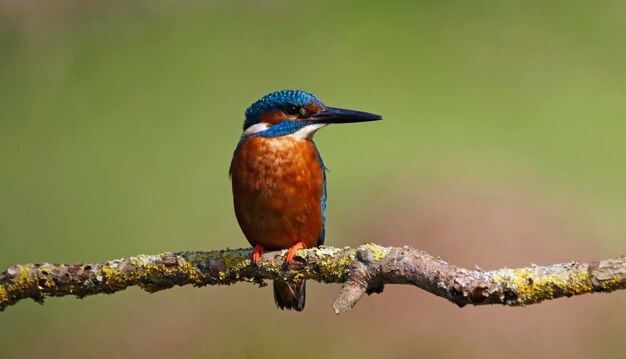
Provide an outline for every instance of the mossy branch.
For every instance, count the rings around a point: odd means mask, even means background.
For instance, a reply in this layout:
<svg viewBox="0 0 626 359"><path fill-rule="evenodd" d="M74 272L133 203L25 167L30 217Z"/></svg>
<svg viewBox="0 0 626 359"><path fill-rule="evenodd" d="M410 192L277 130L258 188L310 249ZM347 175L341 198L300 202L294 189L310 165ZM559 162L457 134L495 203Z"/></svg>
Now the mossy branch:
<svg viewBox="0 0 626 359"><path fill-rule="evenodd" d="M596 292L609 292L619 289L626 289L626 256L589 263L574 262L552 265L490 271L462 269L412 247L383 247L373 244L367 244L354 248L341 248L323 247L299 251L298 261L288 269L283 260L285 251L265 253L258 265L252 265L250 259L252 251L248 249L167 253L152 255L144 255L92 264L29 264L12 266L0 275L0 311L26 297L41 303L47 297L72 295L80 298L90 295L103 293L110 294L132 286L138 286L151 293L180 285L192 285L198 287L209 285L227 285L244 281L265 285L264 280L275 279L290 280L309 279L327 283L343 283L342 288L333 306L336 313L342 313L353 307L363 294L381 293L385 284L411 284L450 301L462 307L466 305L499 304L514 306L533 304L552 299Z"/></svg>

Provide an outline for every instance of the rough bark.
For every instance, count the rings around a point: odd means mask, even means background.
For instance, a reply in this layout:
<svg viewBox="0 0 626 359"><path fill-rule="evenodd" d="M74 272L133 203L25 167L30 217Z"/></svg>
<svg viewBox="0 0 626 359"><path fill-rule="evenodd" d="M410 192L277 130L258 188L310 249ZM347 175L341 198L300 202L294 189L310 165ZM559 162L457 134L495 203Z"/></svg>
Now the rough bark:
<svg viewBox="0 0 626 359"><path fill-rule="evenodd" d="M209 285L227 285L244 281L265 285L265 280L280 278L284 280L312 279L321 282L343 284L333 306L336 313L342 313L352 308L364 294L381 293L385 284L410 284L447 299L461 307L466 305L501 304L511 306L523 306L557 298L596 292L609 292L619 289L626 289L626 256L588 263L571 262L553 265L489 271L462 269L412 247L383 247L373 244L367 244L354 248L323 247L299 251L298 261L288 267L283 260L285 252L266 252L257 266L250 263L251 249L224 250L205 252L184 252L144 255L92 264L29 264L12 266L0 275L0 311L26 297L42 303L46 297L72 295L80 298L90 295L104 293L110 294L135 285L151 293L176 286L191 285L198 287Z"/></svg>

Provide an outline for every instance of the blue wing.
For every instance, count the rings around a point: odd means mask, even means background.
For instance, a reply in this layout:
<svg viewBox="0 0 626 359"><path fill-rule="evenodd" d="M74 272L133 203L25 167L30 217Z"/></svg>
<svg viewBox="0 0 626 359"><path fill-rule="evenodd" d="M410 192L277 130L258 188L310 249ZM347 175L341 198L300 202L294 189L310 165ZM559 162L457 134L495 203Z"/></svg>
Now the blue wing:
<svg viewBox="0 0 626 359"><path fill-rule="evenodd" d="M315 147L318 159L322 170L323 182L322 194L321 201L322 223L322 227L318 241L316 246L320 246L324 244L325 236L326 209L327 190L326 179L326 173L327 169L324 164L320 154L315 145L315 143L313 143Z"/></svg>

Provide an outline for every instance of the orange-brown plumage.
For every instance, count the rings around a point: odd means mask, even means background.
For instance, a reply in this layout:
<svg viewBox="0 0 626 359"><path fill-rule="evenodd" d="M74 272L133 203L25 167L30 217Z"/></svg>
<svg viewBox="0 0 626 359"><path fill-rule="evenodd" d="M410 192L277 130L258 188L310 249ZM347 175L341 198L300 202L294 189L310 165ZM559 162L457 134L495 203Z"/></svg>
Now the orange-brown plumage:
<svg viewBox="0 0 626 359"><path fill-rule="evenodd" d="M323 185L323 175L315 145L309 139L299 140L289 136L273 137L262 137L252 136L242 141L230 165L236 217L246 237L252 246L260 245L269 250L290 248L300 242L307 248L316 246L323 226L321 204Z"/></svg>
<svg viewBox="0 0 626 359"><path fill-rule="evenodd" d="M247 239L253 247L252 263L257 264L265 250L288 249L285 259L286 263L293 263L298 249L315 247L324 243L325 227L326 188L324 166L312 138L316 131L331 123L348 123L381 120L380 116L368 113L325 106L315 95L299 90L285 90L271 93L258 100L247 109L242 136L236 149L230 167L235 211L238 222ZM305 303L305 280L287 282L277 278L273 283L275 302L278 308L303 311Z"/></svg>

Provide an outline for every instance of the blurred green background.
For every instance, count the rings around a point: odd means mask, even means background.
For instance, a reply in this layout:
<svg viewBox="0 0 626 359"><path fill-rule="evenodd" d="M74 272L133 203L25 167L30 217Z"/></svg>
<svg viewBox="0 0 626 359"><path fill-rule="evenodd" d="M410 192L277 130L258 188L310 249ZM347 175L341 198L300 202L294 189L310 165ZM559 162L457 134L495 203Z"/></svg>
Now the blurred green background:
<svg viewBox="0 0 626 359"><path fill-rule="evenodd" d="M626 253L626 5L619 1L477 1L374 1L348 2L228 1L207 3L196 1L0 1L0 267L36 261L91 262L146 253L248 246L234 218L227 171L247 106L266 93L295 87L316 93L326 104L383 114L384 122L330 127L317 133L316 141L330 171L327 244L338 246L375 242L385 245L413 245L462 266L489 268L608 258ZM24 301L0 314L0 346L3 358L50 357L341 357L526 357L613 358L626 356L626 293L584 296L523 308L478 307L462 309L414 288L388 286L383 294L363 298L354 310L338 318L330 308L338 286L309 283L306 311L297 314L274 310L271 289L242 284L231 287L178 288L151 295L134 288L111 296L49 299L44 306Z"/></svg>

